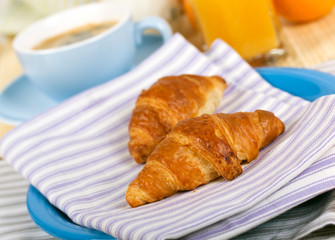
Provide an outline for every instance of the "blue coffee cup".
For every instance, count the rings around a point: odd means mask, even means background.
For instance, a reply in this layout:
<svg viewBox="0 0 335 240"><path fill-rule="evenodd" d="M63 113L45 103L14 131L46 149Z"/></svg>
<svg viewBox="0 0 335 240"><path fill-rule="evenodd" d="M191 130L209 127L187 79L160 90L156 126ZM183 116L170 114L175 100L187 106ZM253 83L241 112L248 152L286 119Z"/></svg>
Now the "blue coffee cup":
<svg viewBox="0 0 335 240"><path fill-rule="evenodd" d="M136 22L132 21L130 11L127 7L115 2L109 2L104 2L87 4L72 8L55 14L36 22L17 35L13 43L14 49L27 76L31 82L47 95L58 101L64 100L78 93L95 86L102 84L130 70L133 63L137 46L142 42L143 32L146 29L154 29L160 33L164 42L170 38L172 33L170 26L164 19L157 17L147 17ZM115 25L106 31L90 38L72 44L48 49L36 50L33 48L44 40L82 26L93 23L107 22L108 21L116 21Z"/></svg>

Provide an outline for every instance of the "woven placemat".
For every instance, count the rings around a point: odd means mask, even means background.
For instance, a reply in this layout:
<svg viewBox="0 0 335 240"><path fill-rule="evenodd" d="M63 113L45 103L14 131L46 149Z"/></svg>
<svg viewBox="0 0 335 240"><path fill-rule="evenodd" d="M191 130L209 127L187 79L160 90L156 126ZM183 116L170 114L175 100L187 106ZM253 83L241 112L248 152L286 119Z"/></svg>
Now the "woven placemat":
<svg viewBox="0 0 335 240"><path fill-rule="evenodd" d="M281 19L281 23L282 27L281 32L284 45L287 51L287 55L273 63L267 65L274 66L305 67L310 67L331 59L335 59L335 8L330 14L318 20L306 23L295 24Z"/></svg>

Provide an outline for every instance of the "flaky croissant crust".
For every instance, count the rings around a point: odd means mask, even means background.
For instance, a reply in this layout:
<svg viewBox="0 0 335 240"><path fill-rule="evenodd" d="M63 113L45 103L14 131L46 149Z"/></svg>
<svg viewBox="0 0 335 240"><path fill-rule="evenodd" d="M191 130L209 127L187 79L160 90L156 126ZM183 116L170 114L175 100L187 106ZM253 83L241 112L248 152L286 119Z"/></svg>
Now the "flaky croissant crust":
<svg viewBox="0 0 335 240"><path fill-rule="evenodd" d="M166 134L181 120L201 115L205 113L213 113L222 97L224 89L227 87L226 82L221 77L217 76L208 77L192 75L182 75L178 76L170 76L161 78L147 90L143 90L138 98L129 123L129 134L130 138L128 146L131 155L137 163L145 163L147 158L155 148L160 141L165 138Z"/></svg>
<svg viewBox="0 0 335 240"><path fill-rule="evenodd" d="M231 180L242 173L241 163L244 161L249 162L256 158L260 149L265 147L284 131L285 125L271 112L260 110L250 113L243 113L225 114L221 113L210 115L205 114L199 117L184 120L177 124L162 142L159 143L154 152L150 155L146 164L135 180L130 183L126 195L126 199L130 206L135 207L164 198L182 190L190 190L194 189L200 185L205 184L221 176L227 180Z"/></svg>

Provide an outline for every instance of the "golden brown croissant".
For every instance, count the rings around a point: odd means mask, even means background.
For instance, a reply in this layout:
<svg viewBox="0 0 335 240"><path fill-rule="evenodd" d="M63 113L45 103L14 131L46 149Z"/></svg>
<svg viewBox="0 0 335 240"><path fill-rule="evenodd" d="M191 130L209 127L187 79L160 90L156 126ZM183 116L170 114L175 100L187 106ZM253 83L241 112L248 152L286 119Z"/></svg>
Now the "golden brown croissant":
<svg viewBox="0 0 335 240"><path fill-rule="evenodd" d="M257 157L259 150L265 147L284 131L285 127L281 120L276 117L271 112L260 110L250 113L244 113L240 112L231 114L226 114L220 113L212 115L204 115L179 122L166 137L163 141L161 141L151 155L150 155L146 164L135 180L129 184L126 194L126 199L131 207L137 207L149 202L154 202L172 195L178 191L194 189L200 185L205 184L221 176L227 180L231 180L242 173L241 162L245 161L249 162Z"/></svg>
<svg viewBox="0 0 335 240"><path fill-rule="evenodd" d="M130 138L128 146L131 155L137 163L145 163L147 158L155 148L160 141L165 138L166 134L181 120L193 117L199 116L205 113L213 113L219 103L227 84L221 77L217 76L208 77L192 75L182 75L180 76L169 76L160 79L147 90L143 90L138 98L129 123L129 134Z"/></svg>

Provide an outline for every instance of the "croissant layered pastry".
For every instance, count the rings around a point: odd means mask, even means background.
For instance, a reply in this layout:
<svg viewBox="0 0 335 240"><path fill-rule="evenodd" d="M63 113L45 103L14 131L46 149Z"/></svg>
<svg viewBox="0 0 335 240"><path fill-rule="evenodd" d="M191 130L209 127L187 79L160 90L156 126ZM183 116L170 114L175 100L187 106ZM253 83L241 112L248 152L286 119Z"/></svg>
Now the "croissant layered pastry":
<svg viewBox="0 0 335 240"><path fill-rule="evenodd" d="M137 207L147 203L157 201L172 195L178 191L190 190L194 189L200 185L205 184L221 176L227 180L232 180L242 173L241 163L251 161L257 157L260 150L269 144L284 131L285 126L281 120L276 117L273 113L262 110L257 110L254 112L241 112L230 114L219 113L211 115L205 114L201 116L184 120L178 123L167 135L165 139L158 144L156 148L149 157L146 164L135 180L129 184L126 194L126 199L131 207Z"/></svg>
<svg viewBox="0 0 335 240"><path fill-rule="evenodd" d="M161 78L147 90L143 90L138 98L129 123L129 135L130 139L128 145L129 151L133 158L138 163L145 163L148 157L157 145L178 122L184 119L199 116L206 113L213 113L218 105L227 86L225 80L218 76L209 77L193 75L181 75L179 76L170 76Z"/></svg>

